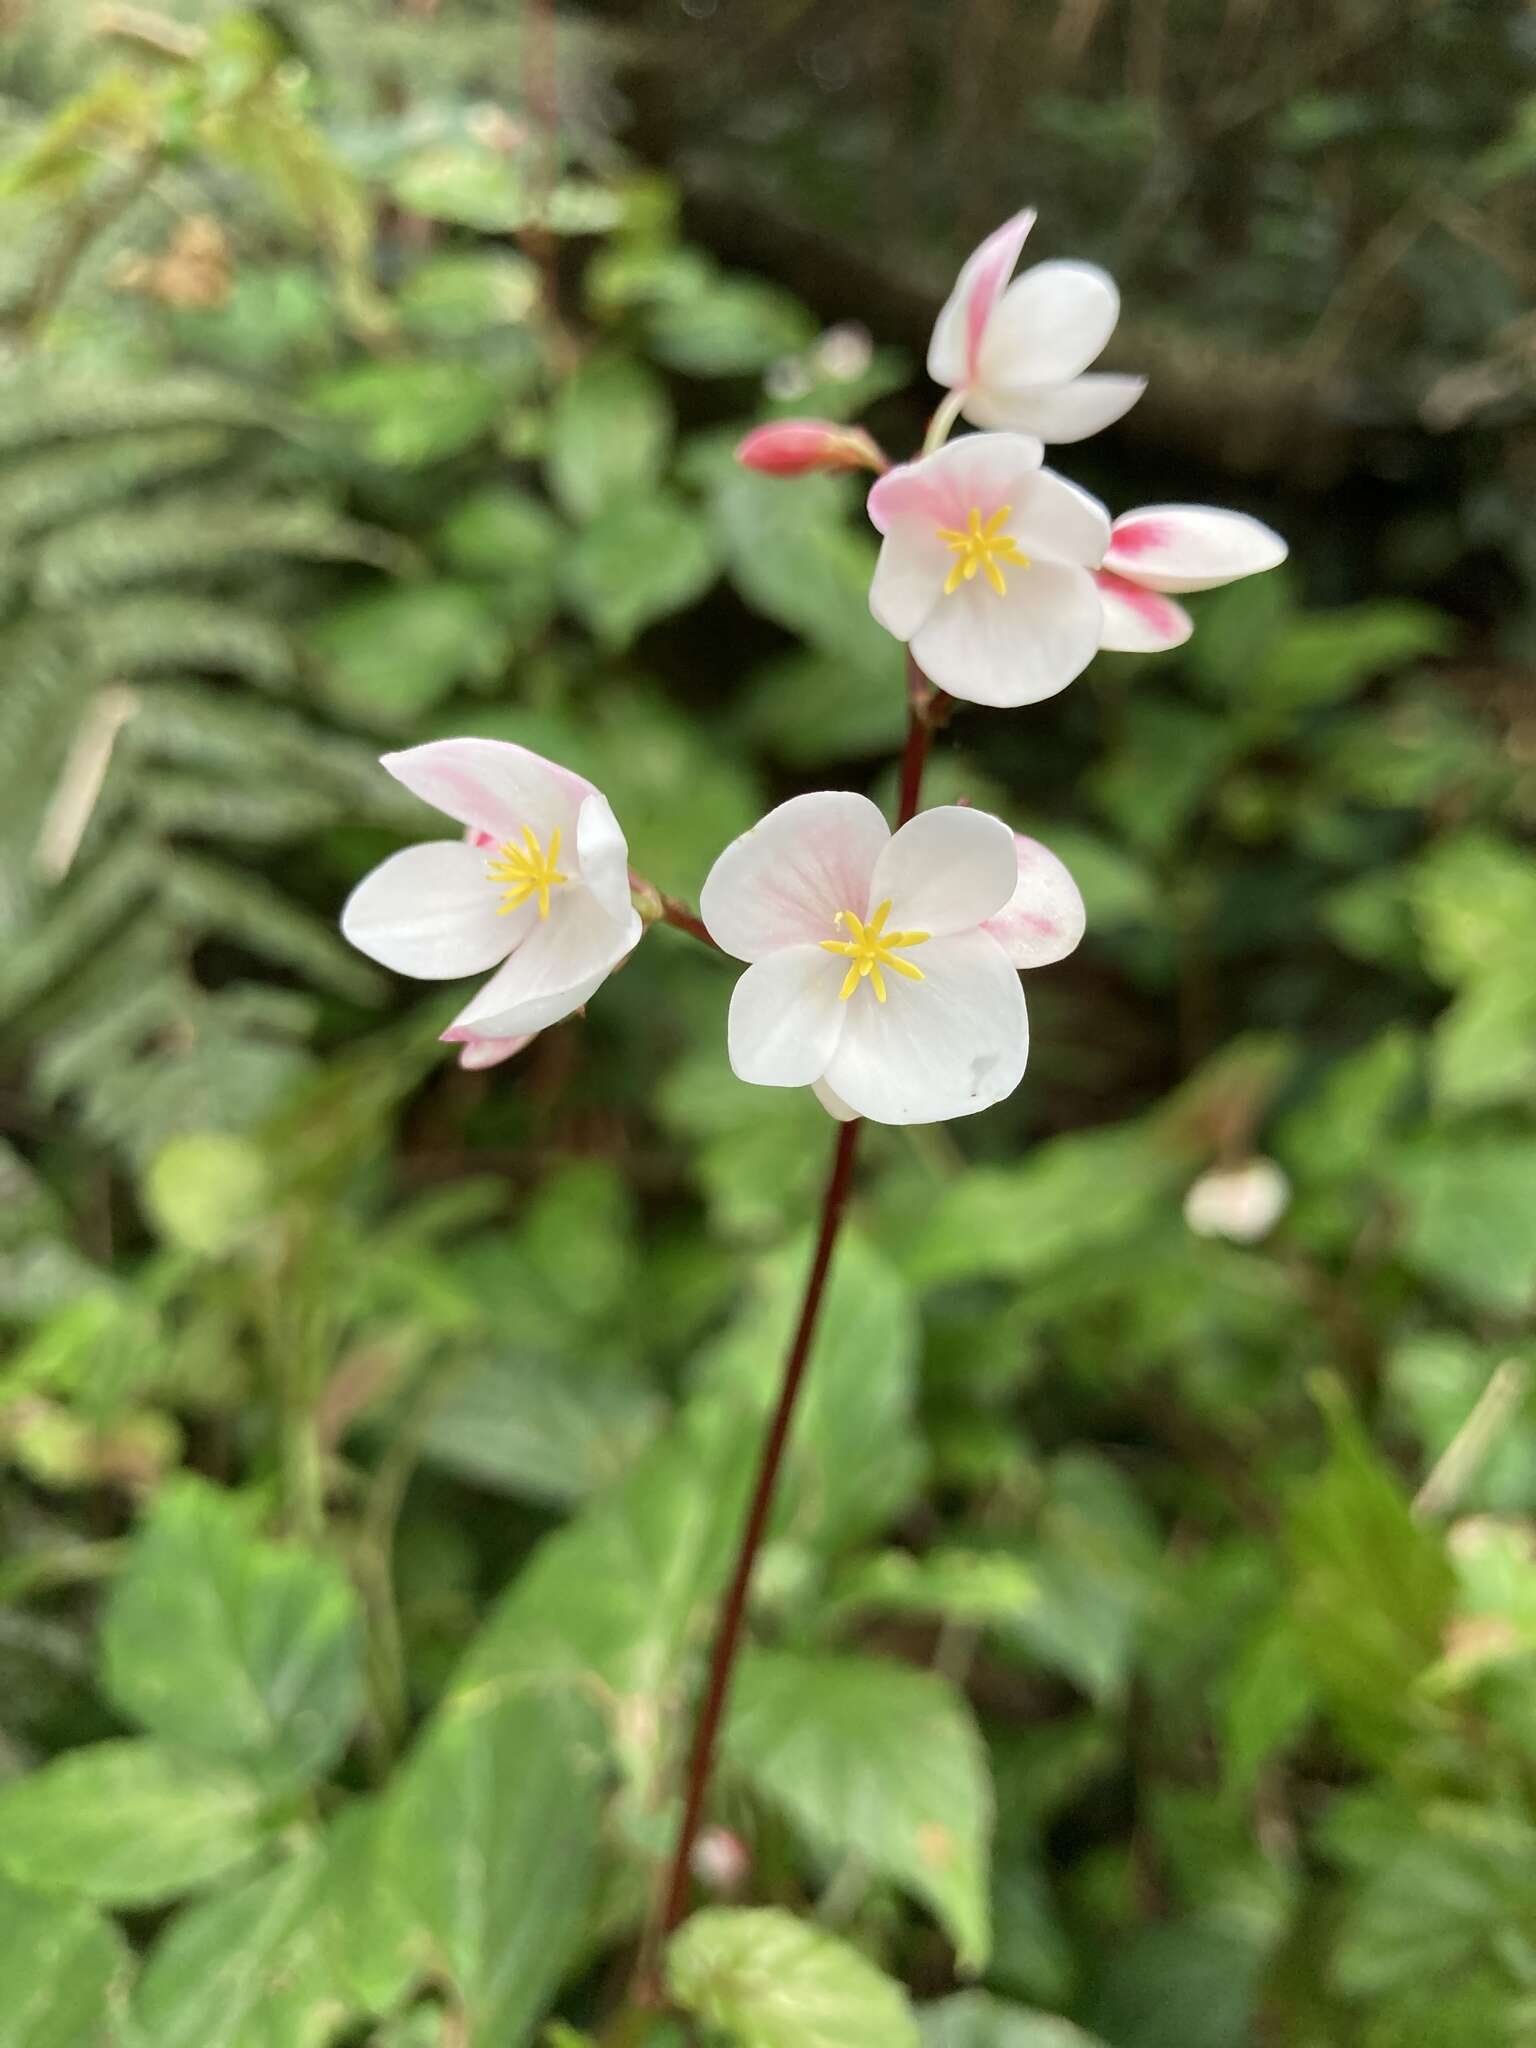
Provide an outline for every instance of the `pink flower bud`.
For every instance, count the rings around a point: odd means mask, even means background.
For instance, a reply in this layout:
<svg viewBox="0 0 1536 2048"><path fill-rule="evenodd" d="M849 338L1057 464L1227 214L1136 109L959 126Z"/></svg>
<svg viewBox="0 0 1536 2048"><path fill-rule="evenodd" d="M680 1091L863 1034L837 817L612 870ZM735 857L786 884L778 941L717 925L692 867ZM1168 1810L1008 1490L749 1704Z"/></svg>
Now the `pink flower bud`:
<svg viewBox="0 0 1536 2048"><path fill-rule="evenodd" d="M864 429L821 420L785 419L767 424L750 432L736 448L736 460L747 468L775 476L797 476L815 472L866 468L882 474L890 466L881 450Z"/></svg>

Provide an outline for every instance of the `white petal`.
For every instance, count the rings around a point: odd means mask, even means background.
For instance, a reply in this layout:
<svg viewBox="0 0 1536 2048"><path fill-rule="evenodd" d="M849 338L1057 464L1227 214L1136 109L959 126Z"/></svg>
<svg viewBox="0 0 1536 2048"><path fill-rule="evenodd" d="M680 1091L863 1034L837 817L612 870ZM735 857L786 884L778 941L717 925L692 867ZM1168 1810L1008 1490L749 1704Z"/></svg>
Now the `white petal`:
<svg viewBox="0 0 1536 2048"><path fill-rule="evenodd" d="M632 908L626 839L606 798L594 792L581 805L576 832L576 850L580 879L615 923L623 924Z"/></svg>
<svg viewBox="0 0 1536 2048"><path fill-rule="evenodd" d="M460 1043L458 1064L465 1070L477 1071L486 1069L513 1057L524 1049L537 1034L532 1032L509 1038L469 1038Z"/></svg>
<svg viewBox="0 0 1536 2048"><path fill-rule="evenodd" d="M732 1070L744 1082L769 1086L805 1086L823 1075L838 1043L848 1007L838 996L849 962L814 945L794 945L753 963L737 982L729 1009L728 1050Z"/></svg>
<svg viewBox="0 0 1536 2048"><path fill-rule="evenodd" d="M920 929L938 936L972 929L1006 905L1017 883L1017 862L1010 828L991 815L962 806L942 806L921 812L895 833L877 860L870 886L870 910L889 900L893 906L885 924L889 931ZM912 964L923 967L926 947L913 952Z"/></svg>
<svg viewBox="0 0 1536 2048"><path fill-rule="evenodd" d="M1010 275L1035 218L1034 209L1024 209L985 239L964 263L954 288L936 320L927 357L928 374L936 383L953 388L967 382L974 370L979 344L989 317Z"/></svg>
<svg viewBox="0 0 1536 2048"><path fill-rule="evenodd" d="M913 656L934 684L962 700L1007 707L1038 701L1057 693L1083 671L1099 647L1102 609L1093 577L1087 569L1041 560L1027 570L1013 565L1006 569L1007 595L1000 598L981 575L941 600L911 643Z"/></svg>
<svg viewBox="0 0 1536 2048"><path fill-rule="evenodd" d="M636 913L617 924L585 888L572 884L553 891L549 918L536 921L524 941L442 1035L449 1042L527 1035L551 1025L580 1007L639 940L643 927Z"/></svg>
<svg viewBox="0 0 1536 2048"><path fill-rule="evenodd" d="M786 801L725 849L714 864L701 892L700 914L714 942L739 959L754 961L783 948L836 936L835 917L849 908L862 917L868 907L870 875L890 832L880 812L866 797L848 792L814 792Z"/></svg>
<svg viewBox="0 0 1536 2048"><path fill-rule="evenodd" d="M1145 377L1095 372L1063 383L1005 389L988 385L977 386L967 396L963 410L967 418L980 427L1023 431L1055 445L1077 442L1103 430L1127 413L1146 389Z"/></svg>
<svg viewBox="0 0 1536 2048"><path fill-rule="evenodd" d="M867 502L871 520L883 534L909 522L932 531L942 528L965 530L970 509L979 509L986 518L1003 503L1016 504L1024 481L1039 468L1044 455L1040 441L1029 434L968 434L909 464L898 465L872 485Z"/></svg>
<svg viewBox="0 0 1536 2048"><path fill-rule="evenodd" d="M1041 470L1021 481L1007 529L1017 540L1023 552L1032 556L1094 568L1100 564L1112 534L1107 510L1097 498L1051 470Z"/></svg>
<svg viewBox="0 0 1536 2048"><path fill-rule="evenodd" d="M1116 520L1104 565L1154 591L1182 593L1207 589L1278 566L1288 554L1286 543L1266 525L1248 515L1216 508L1182 505L1140 507Z"/></svg>
<svg viewBox="0 0 1536 2048"><path fill-rule="evenodd" d="M877 622L899 640L908 641L926 619L940 597L955 557L934 525L925 520L904 519L893 525L882 541L869 593L870 610Z"/></svg>
<svg viewBox="0 0 1536 2048"><path fill-rule="evenodd" d="M491 834L498 843L521 833L530 823L544 842L556 827L570 839L582 801L595 792L590 782L514 743L475 738L452 738L382 756L382 765L414 794L465 825Z"/></svg>
<svg viewBox="0 0 1536 2048"><path fill-rule="evenodd" d="M857 1115L835 1092L823 1078L811 1083L813 1093L820 1104L832 1117L841 1122L854 1121Z"/></svg>
<svg viewBox="0 0 1536 2048"><path fill-rule="evenodd" d="M979 353L979 376L975 381L994 389L1062 383L1079 375L1101 352L1114 329L1119 313L1119 293L1108 274L1094 265L1071 261L1050 261L1032 267L1010 285L988 320Z"/></svg>
<svg viewBox="0 0 1536 2048"><path fill-rule="evenodd" d="M353 890L340 917L343 934L358 949L396 972L421 979L446 979L483 971L505 957L528 924L522 911L497 915L504 892L487 876L485 854L459 841L428 843L403 849L376 868Z"/></svg>
<svg viewBox="0 0 1536 2048"><path fill-rule="evenodd" d="M925 978L920 984L886 974L887 1002L880 1004L867 984L854 993L825 1081L854 1113L889 1124L929 1123L979 1111L1008 1096L1022 1078L1028 1051L1027 1013L1019 980L996 939L977 930L938 939L920 950Z"/></svg>
<svg viewBox="0 0 1536 2048"><path fill-rule="evenodd" d="M1018 877L1012 896L1001 912L987 920L984 927L998 942L1016 970L1046 966L1067 956L1076 948L1085 930L1086 916L1082 897L1066 866L1042 844L1021 834L1013 834Z"/></svg>
<svg viewBox="0 0 1536 2048"><path fill-rule="evenodd" d="M1100 646L1107 651L1140 653L1164 651L1188 641L1194 625L1187 611L1172 599L1104 569L1094 573L1103 609Z"/></svg>

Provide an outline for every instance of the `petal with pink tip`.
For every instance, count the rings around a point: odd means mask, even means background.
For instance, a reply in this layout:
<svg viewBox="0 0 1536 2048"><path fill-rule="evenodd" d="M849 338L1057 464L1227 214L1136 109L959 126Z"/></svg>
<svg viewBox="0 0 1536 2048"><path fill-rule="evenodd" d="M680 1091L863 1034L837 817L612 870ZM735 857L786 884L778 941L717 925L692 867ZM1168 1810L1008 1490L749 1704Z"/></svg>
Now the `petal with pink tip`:
<svg viewBox="0 0 1536 2048"><path fill-rule="evenodd" d="M955 285L936 321L928 350L927 371L933 382L955 389L974 377L982 336L1036 218L1034 209L1024 209L987 237L973 252L962 267Z"/></svg>
<svg viewBox="0 0 1536 2048"><path fill-rule="evenodd" d="M714 864L700 894L700 913L710 935L725 951L742 960L756 961L784 947L814 943L835 936L837 913L850 909L862 918L868 910L870 877L890 832L878 808L861 794L834 792L811 792L781 804L724 850Z"/></svg>
<svg viewBox="0 0 1536 2048"><path fill-rule="evenodd" d="M1279 566L1289 553L1285 542L1265 524L1247 515L1222 509L1187 505L1158 505L1131 510L1115 522L1105 566L1156 592L1185 593L1214 587Z"/></svg>
<svg viewBox="0 0 1536 2048"><path fill-rule="evenodd" d="M1189 613L1171 598L1145 588L1105 568L1095 573L1103 613L1100 645L1105 651L1137 653L1162 652L1187 642L1194 628Z"/></svg>
<svg viewBox="0 0 1536 2048"><path fill-rule="evenodd" d="M1022 834L1013 834L1018 879L1010 900L998 914L986 920L983 928L997 940L1015 969L1029 969L1054 963L1074 951L1085 931L1086 915L1080 892L1064 864L1042 844Z"/></svg>
<svg viewBox="0 0 1536 2048"><path fill-rule="evenodd" d="M910 643L915 660L934 684L965 701L1008 707L1039 701L1060 692L1084 670L1099 648L1102 608L1093 576L1086 568L1041 559L1026 569L1007 565L1007 595L999 597L981 575L942 598Z"/></svg>
<svg viewBox="0 0 1536 2048"><path fill-rule="evenodd" d="M866 503L873 524L885 535L908 523L934 531L941 528L965 530L970 510L979 509L985 518L1005 503L1015 503L1028 478L1039 470L1044 455L1040 441L1033 436L1003 433L965 436L909 464L898 465L872 486Z"/></svg>
<svg viewBox="0 0 1536 2048"><path fill-rule="evenodd" d="M876 863L870 883L871 910L888 900L893 907L885 923L889 931L920 930L938 936L974 928L1008 903L1018 876L1011 831L995 816L953 804L920 812L892 836ZM911 964L921 969L926 946L912 951Z"/></svg>
<svg viewBox="0 0 1536 2048"><path fill-rule="evenodd" d="M487 1069L513 1057L524 1049L537 1034L532 1032L509 1038L471 1038L460 1042L458 1064L465 1070L478 1071Z"/></svg>
<svg viewBox="0 0 1536 2048"><path fill-rule="evenodd" d="M498 914L504 892L487 876L485 853L460 841L440 841L409 847L389 858L362 880L348 898L341 917L342 934L358 949L396 972L420 979L449 979L483 971L501 960L515 946L537 908L531 903L503 917Z"/></svg>
<svg viewBox="0 0 1536 2048"><path fill-rule="evenodd" d="M1008 389L983 385L968 393L963 409L966 417L982 428L1022 431L1039 437L1045 443L1061 445L1075 443L1103 430L1126 414L1145 391L1146 379L1142 376L1091 372L1066 382Z"/></svg>
<svg viewBox="0 0 1536 2048"><path fill-rule="evenodd" d="M581 1007L640 939L643 927L637 913L617 924L586 889L575 885L553 891L549 917L536 922L515 952L442 1034L447 1042L465 1043L480 1039L525 1036L553 1024Z"/></svg>
<svg viewBox="0 0 1536 2048"><path fill-rule="evenodd" d="M407 788L440 811L477 831L489 833L498 843L518 835L530 824L545 844L554 828L571 837L582 801L596 792L585 779L515 743L467 737L432 742L382 756L382 765Z"/></svg>
<svg viewBox="0 0 1536 2048"><path fill-rule="evenodd" d="M825 1071L838 1043L848 1009L839 994L849 962L814 945L795 945L777 951L752 964L737 982L731 998L728 1023L728 1054L733 1071L745 1083L781 1087L810 1085Z"/></svg>
<svg viewBox="0 0 1536 2048"><path fill-rule="evenodd" d="M974 381L994 390L1063 383L1079 375L1101 352L1113 331L1119 314L1119 293L1111 277L1099 267L1082 262L1056 260L1035 265L1009 285L988 321L979 353L979 373Z"/></svg>
<svg viewBox="0 0 1536 2048"><path fill-rule="evenodd" d="M824 1079L836 1097L857 1115L897 1125L945 1120L981 1110L1011 1094L1024 1073L1028 1050L1027 1014L1020 982L999 943L980 930L935 939L922 950L924 981L886 976L887 1001L881 1004L867 985L857 989L845 1008L849 1012Z"/></svg>

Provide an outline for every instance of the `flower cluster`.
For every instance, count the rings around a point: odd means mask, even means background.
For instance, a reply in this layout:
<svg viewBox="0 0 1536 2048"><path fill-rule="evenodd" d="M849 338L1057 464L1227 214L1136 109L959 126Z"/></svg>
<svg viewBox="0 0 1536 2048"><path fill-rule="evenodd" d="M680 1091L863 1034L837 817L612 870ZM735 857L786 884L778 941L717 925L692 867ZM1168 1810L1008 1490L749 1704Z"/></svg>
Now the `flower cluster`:
<svg viewBox="0 0 1536 2048"><path fill-rule="evenodd" d="M932 331L927 370L946 391L920 455L893 467L865 429L816 420L778 420L751 433L737 452L745 465L777 477L862 468L876 472L867 507L882 540L869 598L874 617L909 650L923 692L1000 708L1039 702L1069 685L1101 649L1154 653L1187 640L1193 621L1176 598L1278 565L1285 543L1257 520L1228 510L1176 504L1143 507L1113 520L1097 499L1044 465L1045 445L1077 442L1120 419L1143 393L1143 378L1092 370L1117 324L1115 283L1093 264L1049 260L1013 275L1035 215L1025 210L989 236L965 263ZM1025 1071L1029 1024L1018 972L1064 958L1083 934L1083 902L1056 857L991 815L959 805L917 812L893 833L872 802L852 792L818 792L784 802L722 853L705 883L698 919L677 918L747 965L729 1004L728 1055L738 1077L756 1085L811 1088L832 1116L907 1125L968 1115L1008 1096ZM647 919L668 911L649 884L632 897L625 839L605 798L583 778L509 743L457 738L385 756L384 767L465 830L463 838L406 848L364 879L345 908L342 928L356 946L399 973L438 979L498 968L445 1032L466 1067L489 1067L583 1005L637 944ZM948 440L961 417L980 431Z"/></svg>

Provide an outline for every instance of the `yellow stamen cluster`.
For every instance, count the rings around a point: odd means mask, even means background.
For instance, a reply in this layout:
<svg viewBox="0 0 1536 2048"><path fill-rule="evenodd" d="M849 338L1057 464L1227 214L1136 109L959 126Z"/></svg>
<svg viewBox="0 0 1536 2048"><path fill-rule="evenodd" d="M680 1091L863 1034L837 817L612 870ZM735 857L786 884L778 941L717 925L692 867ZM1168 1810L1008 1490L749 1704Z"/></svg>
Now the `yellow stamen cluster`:
<svg viewBox="0 0 1536 2048"><path fill-rule="evenodd" d="M925 943L931 934L920 931L884 932L884 925L892 906L889 900L883 902L866 922L850 911L840 911L834 921L841 928L846 928L853 936L847 940L824 940L819 943L824 950L848 957L851 962L840 991L840 1000L849 1000L862 978L868 978L878 1001L884 1003L887 998L882 969L886 968L916 982L925 979L923 972L907 961L897 958L894 949L906 949Z"/></svg>
<svg viewBox="0 0 1536 2048"><path fill-rule="evenodd" d="M547 853L533 828L525 825L521 844L512 839L497 848L498 858L488 863L487 873L492 880L506 885L507 892L497 912L499 916L517 910L534 895L538 895L540 919L548 918L551 889L568 881L569 877L558 869L561 833L558 827L551 832Z"/></svg>
<svg viewBox="0 0 1536 2048"><path fill-rule="evenodd" d="M984 524L980 508L970 508L967 530L938 529L939 536L957 556L945 584L945 595L952 594L962 582L970 582L981 570L998 596L1006 595L1007 585L999 563L1007 562L1025 568L1030 567L1030 558L1020 552L1013 536L1001 530L1011 514L1011 505L1002 505Z"/></svg>

